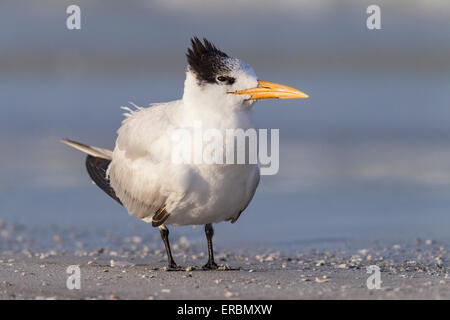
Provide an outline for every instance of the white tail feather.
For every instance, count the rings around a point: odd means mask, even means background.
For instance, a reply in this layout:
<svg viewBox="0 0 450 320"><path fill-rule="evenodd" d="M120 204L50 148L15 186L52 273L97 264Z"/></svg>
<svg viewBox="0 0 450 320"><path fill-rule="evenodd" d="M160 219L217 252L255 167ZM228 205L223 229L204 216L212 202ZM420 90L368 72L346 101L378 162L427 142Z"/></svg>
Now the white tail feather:
<svg viewBox="0 0 450 320"><path fill-rule="evenodd" d="M108 160L112 160L112 151L110 150L96 147L87 145L74 141L67 139L61 139L61 142L73 148L92 156Z"/></svg>

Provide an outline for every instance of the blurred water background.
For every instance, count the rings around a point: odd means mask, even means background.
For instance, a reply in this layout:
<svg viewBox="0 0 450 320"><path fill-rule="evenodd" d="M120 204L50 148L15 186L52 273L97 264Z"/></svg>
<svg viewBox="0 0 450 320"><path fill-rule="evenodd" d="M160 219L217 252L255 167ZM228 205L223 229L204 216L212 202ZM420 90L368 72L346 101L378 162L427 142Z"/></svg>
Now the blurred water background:
<svg viewBox="0 0 450 320"><path fill-rule="evenodd" d="M8 225L20 225L31 230L37 247L53 237L75 230L93 246L96 234L159 236L158 231L134 218L90 183L84 168L84 156L59 143L59 138L66 137L95 145L112 148L123 116L119 107L131 101L139 105L178 99L182 95L185 65L185 52L191 36L207 37L226 52L251 64L261 79L289 84L310 94L311 99L299 101L262 101L254 107L255 121L263 128L280 128L280 174L263 177L254 200L236 224L221 223L216 229L217 244L221 246L264 245L299 248L347 244L361 246L374 241L409 241L417 238L450 240L450 1L324 1L255 1L99 1L1 0L0 5L0 218ZM79 4L82 12L82 30L67 31L65 8L71 4ZM371 4L381 5L382 30L372 32L366 28L366 7ZM202 228L172 228L174 237L184 236L193 241L203 241Z"/></svg>

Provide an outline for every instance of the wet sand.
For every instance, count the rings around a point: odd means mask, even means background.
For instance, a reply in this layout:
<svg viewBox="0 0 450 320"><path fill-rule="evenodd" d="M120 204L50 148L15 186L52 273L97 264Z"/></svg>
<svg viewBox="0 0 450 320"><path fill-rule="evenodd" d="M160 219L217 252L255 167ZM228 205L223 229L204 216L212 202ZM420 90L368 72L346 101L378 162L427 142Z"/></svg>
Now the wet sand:
<svg viewBox="0 0 450 320"><path fill-rule="evenodd" d="M25 250L5 250L0 253L0 299L283 299L450 299L450 280L448 264L449 254L448 248L438 242L418 240L416 244L406 246L398 245L351 251L344 250L292 252L288 253L267 249L217 251L216 262L241 269L224 271L204 271L198 268L206 262L206 254L194 246L174 245L175 260L187 268L182 271L166 271L164 267L166 263L165 253L158 249L153 250L144 246L131 249L66 250L54 249L43 252ZM66 287L68 265L79 265L81 273L81 288L70 290ZM367 268L370 264L380 267L381 288L369 290L366 283L368 277Z"/></svg>

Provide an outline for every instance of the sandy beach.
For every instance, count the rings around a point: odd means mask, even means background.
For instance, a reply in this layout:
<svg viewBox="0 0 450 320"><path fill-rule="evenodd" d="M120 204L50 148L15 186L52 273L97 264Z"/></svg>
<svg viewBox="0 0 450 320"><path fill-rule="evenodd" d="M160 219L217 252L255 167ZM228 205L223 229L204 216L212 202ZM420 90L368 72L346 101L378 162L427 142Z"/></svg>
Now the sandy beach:
<svg viewBox="0 0 450 320"><path fill-rule="evenodd" d="M369 3L362 1L245 1L231 5L226 1L73 1L34 1L2 0L1 65L0 170L0 299L14 300L29 299L153 299L450 299L450 32L450 1L381 1L381 31L367 26ZM214 246L217 263L233 267L229 270L203 271L207 256L204 226L168 227L175 261L185 269L175 272L165 271L166 256L158 229L130 216L125 209L91 182L85 166L85 156L60 143L62 137L113 150L124 115L121 106L149 107L152 103L172 101L183 98L188 62L185 57L192 37L207 38L229 56L240 58L254 68L258 79L281 83L303 90L311 97L305 100L263 100L254 105L252 118L257 129L279 130L279 143L266 149L276 156L277 175L263 175L253 199L236 223L215 223ZM81 29L68 29L68 5L81 7ZM69 266L79 266L81 289L68 289ZM368 289L369 270L379 270L380 289ZM156 136L165 135L157 120L144 125L159 130ZM228 190L234 192L246 184L233 182ZM136 134L136 142L151 138L144 134ZM153 152L149 152L130 152L145 158ZM220 103L229 99L211 94ZM185 123L176 117L167 123ZM164 180L179 180L169 174ZM201 198L217 195L202 193ZM234 79L234 84L247 83Z"/></svg>
<svg viewBox="0 0 450 320"><path fill-rule="evenodd" d="M388 247L378 245L374 248L358 250L313 250L282 252L270 249L236 249L219 250L216 254L217 261L224 265L239 269L233 270L202 271L200 267L206 260L206 254L196 245L183 246L179 241L173 246L176 262L186 268L182 271L165 271L166 259L164 251L137 244L132 248L86 250L65 250L56 248L40 252L26 249L4 250L0 255L0 299L192 299L450 299L450 278L448 272L448 247L441 243L430 240L417 240L414 245L395 245ZM69 265L79 265L81 274L81 289L69 290L66 285L68 276L67 269ZM381 288L369 290L366 283L369 275L366 268L373 264L380 268Z"/></svg>

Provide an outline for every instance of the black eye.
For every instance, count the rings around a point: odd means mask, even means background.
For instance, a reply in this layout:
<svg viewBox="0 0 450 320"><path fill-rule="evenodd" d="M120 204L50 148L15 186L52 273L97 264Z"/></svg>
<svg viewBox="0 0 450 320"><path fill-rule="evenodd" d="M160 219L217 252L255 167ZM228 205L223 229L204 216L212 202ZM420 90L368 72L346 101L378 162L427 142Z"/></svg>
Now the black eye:
<svg viewBox="0 0 450 320"><path fill-rule="evenodd" d="M234 83L235 82L235 78L231 77L223 76L218 76L217 79L220 82L226 82L230 85Z"/></svg>

